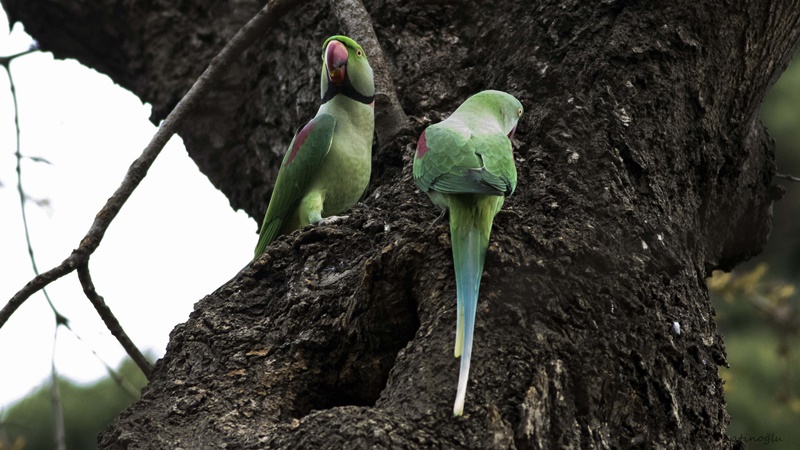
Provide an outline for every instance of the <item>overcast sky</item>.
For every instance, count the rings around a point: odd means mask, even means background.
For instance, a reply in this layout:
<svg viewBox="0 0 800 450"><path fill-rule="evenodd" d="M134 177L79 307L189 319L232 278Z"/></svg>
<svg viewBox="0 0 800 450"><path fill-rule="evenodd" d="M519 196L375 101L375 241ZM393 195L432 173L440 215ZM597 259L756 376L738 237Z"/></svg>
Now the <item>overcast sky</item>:
<svg viewBox="0 0 800 450"><path fill-rule="evenodd" d="M195 302L234 276L250 260L256 240L256 223L241 212L233 212L224 196L213 188L187 155L180 139L174 137L159 156L148 174L116 218L89 262L95 285L136 345L162 357L172 328L187 319ZM26 208L34 250L40 272L52 268L68 256L88 230L96 213L119 185L129 165L141 152L156 130L148 120L151 108L104 76L71 60L55 60L50 53L38 52L20 58L10 63L19 101L22 155L46 158L52 165L23 160L22 173L24 190L33 199L47 201L45 207L28 202ZM54 317L41 293L30 298L0 331L0 411L41 384L49 377L55 327ZM74 272L50 285L48 291L54 303L84 342L79 342L71 332L61 329L56 342L55 361L59 374L81 382L91 382L107 374L93 351L114 368L126 354L106 329L84 295ZM0 70L0 237L0 307L34 276L27 251L17 189L13 105L5 72ZM32 41L17 23L9 36L7 18L0 8L0 57L26 50Z"/></svg>

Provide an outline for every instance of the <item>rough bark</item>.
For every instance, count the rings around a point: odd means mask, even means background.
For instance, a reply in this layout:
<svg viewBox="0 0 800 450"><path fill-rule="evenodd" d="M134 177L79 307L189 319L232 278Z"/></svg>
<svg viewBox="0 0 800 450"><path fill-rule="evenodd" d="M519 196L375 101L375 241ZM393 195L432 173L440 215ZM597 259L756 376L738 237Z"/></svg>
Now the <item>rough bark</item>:
<svg viewBox="0 0 800 450"><path fill-rule="evenodd" d="M759 104L798 44L799 2L682 0L666 3L642 1L442 1L372 0L366 2L413 130L375 149L371 195L341 224L306 229L278 240L262 258L198 303L188 322L177 326L141 400L122 414L101 437L101 448L191 448L227 446L238 448L728 448L735 445L725 434L728 420L717 366L725 364L725 349L715 326L704 279L713 268L729 268L761 251L770 228L770 207L781 191L773 185L773 145L758 120ZM482 284L473 363L465 417L450 417L458 369L452 354L455 322L455 289L447 226L410 178L410 155L422 127L444 117L470 94L487 87L514 93L527 108L515 139L520 185L496 220ZM316 0L294 12L245 55L181 133L191 158L236 207L260 219L281 157L295 127L314 112L317 101L320 43L339 28L326 0ZM100 70L153 105L153 121L163 118L217 50L260 6L260 2L110 0L103 2L1 0L12 20L21 20L43 48ZM680 323L680 336L671 331L673 322Z"/></svg>

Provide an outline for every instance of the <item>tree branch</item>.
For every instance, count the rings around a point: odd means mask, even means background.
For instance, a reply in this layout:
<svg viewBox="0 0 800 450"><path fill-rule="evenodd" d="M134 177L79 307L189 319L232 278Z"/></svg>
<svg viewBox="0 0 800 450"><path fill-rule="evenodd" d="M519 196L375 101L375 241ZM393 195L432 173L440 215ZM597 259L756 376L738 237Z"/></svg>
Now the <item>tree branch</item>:
<svg viewBox="0 0 800 450"><path fill-rule="evenodd" d="M14 111L14 120L16 136L16 146L15 155L16 159L17 187L27 247L33 271L38 277L39 271L36 262L30 235L25 207L27 197L23 188L21 162L24 157L21 153L19 115L18 104L15 85L10 68L10 62L14 59L37 50L33 45L28 51L7 57L0 58L0 63L6 71L12 96ZM59 381L54 361L59 325L63 325L74 334L77 339L83 342L79 335L70 328L68 319L57 311L45 288L41 288L56 320L56 327L53 344L53 353L51 357L51 401L54 413L55 430L54 440L58 449L66 449L66 444L63 409L59 385ZM127 339L128 343L132 345L119 324L105 305L102 298L94 290L88 271L88 266L85 267L86 277L81 277L83 265L79 270L79 277L84 285L84 289L91 288L91 293L100 301L95 306L111 332L117 336L116 329L122 334L117 339ZM126 385L125 381L101 359L102 362L117 383L132 395L135 400L139 395L132 389ZM38 157L26 157L35 162L51 163L45 159ZM109 325L112 321L106 319L109 315L117 327ZM146 377L150 373L140 365ZM99 355L92 349L92 353L100 359ZM135 356L131 355L135 362L140 363ZM149 366L149 362L142 357L145 363ZM124 342L120 340L124 347L128 350ZM137 354L141 356L137 349L133 347ZM87 296L94 300L87 291ZM84 278L89 282L84 284ZM101 312L101 306L106 310Z"/></svg>
<svg viewBox="0 0 800 450"><path fill-rule="evenodd" d="M800 182L800 178L791 175L776 173L775 176L776 178L785 179L794 182Z"/></svg>
<svg viewBox="0 0 800 450"><path fill-rule="evenodd" d="M6 71L9 82L9 87L12 98L14 113L14 121L16 137L16 146L15 150L17 181L17 188L23 225L28 252L34 274L37 277L40 273L36 263L35 256L30 236L25 205L27 197L24 190L22 179L22 159L20 138L19 111L15 85L10 68L11 61L18 57L25 55L38 50L34 45L29 50L13 55L0 58L0 63ZM48 304L55 316L57 325L68 324L68 319L57 311L46 289L42 288L42 291Z"/></svg>
<svg viewBox="0 0 800 450"><path fill-rule="evenodd" d="M17 58L34 52L39 50L38 45L34 44L29 49L19 53L7 56L0 57L0 65L7 67L11 61Z"/></svg>
<svg viewBox="0 0 800 450"><path fill-rule="evenodd" d="M125 332L121 325L105 302L102 296L97 293L90 274L88 265L88 261L79 264L77 270L79 280L85 294L96 310L108 329L114 336L148 379L153 367L150 363L134 344Z"/></svg>
<svg viewBox="0 0 800 450"><path fill-rule="evenodd" d="M395 87L382 50L372 25L372 21L361 0L331 0L330 5L341 27L345 33L360 43L366 51L373 69L376 89L375 128L379 141L383 146L387 143L402 130L408 127L409 120L398 100Z"/></svg>
<svg viewBox="0 0 800 450"><path fill-rule="evenodd" d="M140 394L136 388L123 376L114 369L78 334L71 327L67 326L65 328L73 334L73 335L78 341L87 346L88 349L95 357L106 369L107 372L114 382L131 397L132 400L136 400L139 398Z"/></svg>
<svg viewBox="0 0 800 450"><path fill-rule="evenodd" d="M51 403L53 408L54 418L54 439L57 450L66 450L66 442L64 418L63 405L60 390L58 374L55 365L55 358L57 338L59 328L57 323L53 338L53 350L51 356Z"/></svg>
<svg viewBox="0 0 800 450"><path fill-rule="evenodd" d="M97 249L108 227L132 193L145 176L148 170L166 143L176 132L181 123L198 102L215 85L232 62L260 36L276 23L279 18L295 7L309 0L271 0L246 24L237 33L214 58L189 91L168 115L139 158L132 163L120 186L96 216L88 232L74 251L59 265L35 277L13 296L0 312L0 329L4 325L13 313L33 294L51 283L76 269L79 265L87 263L90 255Z"/></svg>

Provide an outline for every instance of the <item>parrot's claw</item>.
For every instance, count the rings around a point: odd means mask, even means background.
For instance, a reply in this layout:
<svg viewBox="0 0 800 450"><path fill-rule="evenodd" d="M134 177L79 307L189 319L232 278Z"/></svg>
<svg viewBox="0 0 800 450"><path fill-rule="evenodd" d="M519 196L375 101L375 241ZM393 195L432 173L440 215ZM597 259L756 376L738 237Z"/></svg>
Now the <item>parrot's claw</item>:
<svg viewBox="0 0 800 450"><path fill-rule="evenodd" d="M326 217L317 222L317 225L331 225L339 223L349 218L349 216L347 215L344 215L340 216L332 216Z"/></svg>

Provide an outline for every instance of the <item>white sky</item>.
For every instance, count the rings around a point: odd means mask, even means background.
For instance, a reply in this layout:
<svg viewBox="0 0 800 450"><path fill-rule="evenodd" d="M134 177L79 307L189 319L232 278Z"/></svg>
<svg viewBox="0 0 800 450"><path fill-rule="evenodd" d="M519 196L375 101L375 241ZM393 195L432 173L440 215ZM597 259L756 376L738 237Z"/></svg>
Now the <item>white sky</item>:
<svg viewBox="0 0 800 450"><path fill-rule="evenodd" d="M111 225L89 264L95 285L135 344L142 350L163 356L171 328L187 319L195 302L234 276L249 261L257 239L255 222L241 212L232 211L226 198L210 184L187 155L181 141L175 136L161 153L148 174ZM139 155L156 130L148 120L151 108L104 76L73 61L55 60L50 53L38 52L11 62L19 106L22 155L45 157L52 165L23 160L23 187L31 198L49 200L49 207L40 207L29 201L26 207L32 242L40 271L49 270L66 258L84 236L96 214L119 185L130 163ZM49 377L55 322L41 292L28 300L0 330L0 411L46 381ZM54 361L60 374L80 382L90 382L106 375L104 367L92 353L92 349L114 368L126 354L106 329L82 291L75 272L51 284L48 289L52 301L86 343L80 343L68 330L59 330ZM13 106L6 75L0 67L0 293L0 307L33 276L25 242L17 190ZM0 57L26 50L32 41L17 23L9 36L5 13L0 8Z"/></svg>

